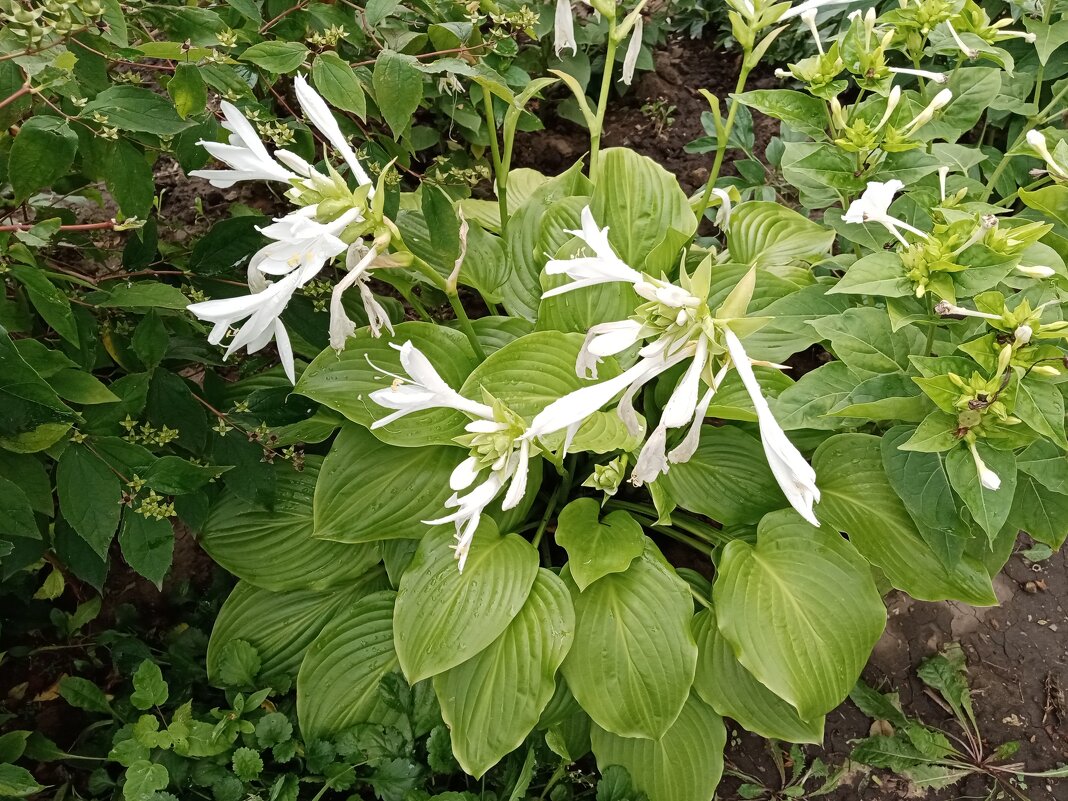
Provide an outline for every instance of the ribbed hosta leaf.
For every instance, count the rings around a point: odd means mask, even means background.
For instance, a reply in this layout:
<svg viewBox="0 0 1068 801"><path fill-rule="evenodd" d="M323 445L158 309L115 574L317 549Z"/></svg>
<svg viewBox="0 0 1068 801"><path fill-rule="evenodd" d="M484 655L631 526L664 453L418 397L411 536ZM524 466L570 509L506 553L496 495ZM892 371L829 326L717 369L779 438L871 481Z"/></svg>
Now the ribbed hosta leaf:
<svg viewBox="0 0 1068 801"><path fill-rule="evenodd" d="M886 611L867 563L843 537L826 527L817 529L801 519L792 509L769 514L760 522L756 546L740 540L731 541L722 551L713 593L720 633L727 639L740 663L759 681L796 708L802 720L813 720L841 703L855 683L885 625Z"/></svg>
<svg viewBox="0 0 1068 801"><path fill-rule="evenodd" d="M384 589L387 585L384 572L379 569L344 587L326 591L304 590L273 592L258 588L246 582L239 582L221 608L212 631L207 654L207 668L210 681L219 683L220 654L228 642L243 639L257 649L261 661L258 679L268 685L279 678L289 680L295 677L306 650L322 629L343 606L368 593Z"/></svg>
<svg viewBox="0 0 1068 801"><path fill-rule="evenodd" d="M433 681L444 719L450 730L454 756L466 772L478 778L507 754L519 747L536 724L554 692L554 676L572 643L575 619L570 595L563 581L547 569L540 568L523 608L494 642L471 659L434 677Z"/></svg>
<svg viewBox="0 0 1068 801"><path fill-rule="evenodd" d="M407 322L395 326L395 336L374 338L368 328L361 329L346 341L346 348L339 354L329 347L313 360L298 381L295 391L338 411L350 420L366 427L393 411L377 405L368 395L373 391L389 387L394 379L382 371L404 376L398 353L392 345L399 345L409 340L424 353L443 379L454 388L458 388L478 362L465 334L451 328L420 322ZM434 444L451 445L453 437L461 434L469 418L459 412L446 409L433 409L413 413L375 431L375 437L390 444L411 447Z"/></svg>
<svg viewBox="0 0 1068 801"><path fill-rule="evenodd" d="M456 465L467 456L467 452L457 447L431 446L416 449L391 446L380 441L365 429L350 423L343 428L322 465L314 496L314 537L352 543L401 538L420 538L429 528L422 521L443 515L444 502L452 493L449 484L449 476Z"/></svg>
<svg viewBox="0 0 1068 801"><path fill-rule="evenodd" d="M500 536L491 520L484 518L475 536L463 573L458 570L453 549L453 531L435 530L425 536L400 583L394 618L397 651L401 667L410 684L458 666L477 654L497 639L520 610L527 598L538 571L538 554L529 542L513 534Z"/></svg>
<svg viewBox="0 0 1068 801"><path fill-rule="evenodd" d="M739 205L732 213L728 237L728 246L732 260L757 267L772 267L791 264L799 259L818 257L827 253L836 236L835 232L778 203L761 201L751 201Z"/></svg>
<svg viewBox="0 0 1068 801"><path fill-rule="evenodd" d="M670 727L685 702L692 684L698 651L690 629L692 602L687 585L664 561L650 541L644 553L624 571L603 576L581 592L570 582L576 613L576 638L562 668L570 689L585 711L603 728L625 737L659 738Z"/></svg>
<svg viewBox="0 0 1068 801"><path fill-rule="evenodd" d="M797 710L758 681L739 663L726 639L719 633L713 610L704 610L694 617L693 626L699 650L699 656L694 683L694 691L719 714L731 718L748 730L766 738L801 743L823 743L824 716L819 716L810 722L803 721L798 715Z"/></svg>
<svg viewBox="0 0 1068 801"><path fill-rule="evenodd" d="M578 377L575 367L584 337L576 333L567 334L556 331L541 331L526 335L506 345L491 355L470 374L461 392L468 398L480 398L483 389L528 421L549 404L570 392L595 383ZM615 411L593 413L580 427L568 452L591 451L602 453L614 450L635 448L641 438L630 434ZM608 357L598 367L599 381L616 376L620 371L614 358ZM554 449L563 443L564 433L560 432L541 439Z"/></svg>
<svg viewBox="0 0 1068 801"><path fill-rule="evenodd" d="M592 748L601 771L612 765L624 766L630 775L635 788L645 793L651 801L710 801L722 775L726 732L721 717L696 694L692 692L674 723L659 740L617 736L594 725L591 731Z"/></svg>
<svg viewBox="0 0 1068 801"><path fill-rule="evenodd" d="M786 502L771 472L759 440L738 428L731 426L715 427L703 425L697 450L687 462L672 465L662 480L674 500L685 509L705 515L724 524L755 523L767 512L785 506Z"/></svg>
<svg viewBox="0 0 1068 801"><path fill-rule="evenodd" d="M393 615L396 592L382 591L350 601L339 609L307 650L297 676L297 713L304 741L330 737L358 723L370 722L386 726L394 725L400 714L380 700L379 685L384 676L399 668L393 637Z"/></svg>
<svg viewBox="0 0 1068 801"><path fill-rule="evenodd" d="M323 589L347 584L379 562L378 550L372 544L346 544L312 539L312 498L322 459L308 456L303 472L295 472L287 462L277 467L275 509L271 511L260 508L231 493L225 494L214 506L202 530L199 542L212 558L227 570L253 585L275 591L298 589Z"/></svg>
<svg viewBox="0 0 1068 801"><path fill-rule="evenodd" d="M918 533L914 522L892 488L883 468L879 437L862 434L838 434L824 441L812 456L822 499L816 509L817 518L848 534L851 542L865 559L880 568L892 584L917 599L930 601L953 599L980 606L997 604L988 572L966 553L952 569L946 568L936 554Z"/></svg>
<svg viewBox="0 0 1068 801"><path fill-rule="evenodd" d="M644 551L646 539L641 526L628 512L621 510L613 511L601 518L601 506L595 498L579 498L569 503L558 516L556 542L568 552L570 575L580 590L584 591L592 583L607 574L625 571Z"/></svg>

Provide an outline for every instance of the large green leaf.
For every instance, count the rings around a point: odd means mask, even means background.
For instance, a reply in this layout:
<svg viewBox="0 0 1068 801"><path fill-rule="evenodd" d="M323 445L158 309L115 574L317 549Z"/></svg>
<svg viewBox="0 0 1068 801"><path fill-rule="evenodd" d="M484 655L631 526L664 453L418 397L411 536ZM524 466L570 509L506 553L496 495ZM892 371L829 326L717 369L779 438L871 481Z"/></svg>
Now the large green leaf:
<svg viewBox="0 0 1068 801"><path fill-rule="evenodd" d="M374 545L340 543L313 539L312 501L321 462L320 457L307 457L303 471L297 474L287 462L276 467L276 497L274 511L267 511L232 493L225 494L214 506L202 529L199 542L212 558L228 571L256 586L275 591L299 589L323 589L348 583L368 570L380 560Z"/></svg>
<svg viewBox="0 0 1068 801"><path fill-rule="evenodd" d="M694 691L719 714L731 718L739 723L747 730L768 738L800 743L823 743L825 716L817 716L810 723L802 720L794 707L767 688L739 663L727 639L720 634L713 609L706 609L697 614L692 623L699 650L699 656L694 683Z"/></svg>
<svg viewBox="0 0 1068 801"><path fill-rule="evenodd" d="M890 319L885 311L872 307L851 308L841 314L814 320L810 322L822 339L829 340L834 353L861 379L909 369L909 355L923 350L923 335L915 326L908 326L896 332L892 330Z"/></svg>
<svg viewBox="0 0 1068 801"><path fill-rule="evenodd" d="M697 649L690 628L692 604L687 584L676 575L649 541L644 552L626 571L605 575L581 592L573 588L576 617L576 640L562 667L567 684L582 707L599 726L622 737L659 738L671 727L686 700L696 667Z"/></svg>
<svg viewBox="0 0 1068 801"><path fill-rule="evenodd" d="M569 503L558 516L555 541L567 551L571 576L581 592L604 575L625 571L645 549L645 538L641 525L623 510L611 512L600 520L600 504L594 498L580 498Z"/></svg>
<svg viewBox="0 0 1068 801"><path fill-rule="evenodd" d="M479 362L465 335L457 330L422 322L408 322L397 325L393 339L372 337L369 328L363 328L347 340L345 349L339 353L327 347L306 369L297 384L295 390L339 412L360 425L367 427L392 412L370 400L369 393L388 387L394 379L382 371L403 376L398 351L392 346L411 341L430 361L444 380L454 388L458 388ZM446 409L433 409L413 413L374 431L375 437L394 445L415 447L433 444L450 445L454 436L461 435L468 418L462 413Z"/></svg>
<svg viewBox="0 0 1068 801"><path fill-rule="evenodd" d="M357 543L391 539L420 538L429 528L422 521L441 516L444 502L452 493L449 483L450 473L467 454L458 448L442 446L429 446L417 449L396 447L383 443L362 427L349 423L342 430L322 464L314 495L314 537L341 542Z"/></svg>
<svg viewBox="0 0 1068 801"><path fill-rule="evenodd" d="M322 629L344 605L367 593L386 589L385 571L377 570L365 574L355 582L330 590L296 590L274 592L258 588L247 582L239 582L219 611L208 646L207 667L209 679L215 684L226 683L221 671L227 644L241 639L253 646L259 654L260 668L257 678L267 686L280 680L287 681L295 678L306 650Z"/></svg>
<svg viewBox="0 0 1068 801"><path fill-rule="evenodd" d="M1025 531L1035 540L1047 544L1052 548L1059 549L1068 535L1068 496L1048 489L1032 476L1021 473L1016 488L1008 520L1014 528Z"/></svg>
<svg viewBox="0 0 1068 801"><path fill-rule="evenodd" d="M789 265L799 260L815 260L827 254L836 236L835 232L778 203L762 201L750 201L739 205L732 214L728 231L728 248L733 261L757 267L775 267Z"/></svg>
<svg viewBox="0 0 1068 801"><path fill-rule="evenodd" d="M575 631L575 615L570 595L563 581L550 571L540 568L522 609L493 643L469 660L434 677L433 681L444 720L450 730L454 756L466 773L478 778L507 754L519 747L536 724L554 692L556 672L571 646Z"/></svg>
<svg viewBox="0 0 1068 801"><path fill-rule="evenodd" d="M600 152L597 183L592 194L591 211L599 226L609 228L608 239L621 259L634 268L657 276L674 272L678 263L680 250L690 239L697 227L697 221L676 178L653 160L626 148L611 148Z"/></svg>
<svg viewBox="0 0 1068 801"><path fill-rule="evenodd" d="M525 318L532 321L536 319L542 292L541 273L547 258L539 249L541 241L541 222L548 209L561 199L571 196L589 194L590 183L583 173L581 161L559 176L539 184L522 203L512 210L507 229L506 246L511 269L502 290L504 306L512 316Z"/></svg>
<svg viewBox="0 0 1068 801"><path fill-rule="evenodd" d="M613 765L623 766L630 775L635 788L646 794L650 801L710 801L721 778L723 767L723 751L726 741L726 732L722 719L695 693L691 693L675 721L659 740L618 736L594 725L591 730L592 748L601 772Z"/></svg>
<svg viewBox="0 0 1068 801"><path fill-rule="evenodd" d="M759 440L738 428L731 426L715 427L703 425L697 450L688 462L673 465L662 479L672 498L685 509L705 515L723 524L756 523L766 512L786 506L786 502L769 467Z"/></svg>
<svg viewBox="0 0 1068 801"><path fill-rule="evenodd" d="M910 437L914 429L909 425L891 427L881 439L882 462L889 482L913 519L920 534L947 568L952 569L958 562L970 533L960 517L941 454L915 451L901 451L898 447Z"/></svg>
<svg viewBox="0 0 1068 801"><path fill-rule="evenodd" d="M966 554L952 570L946 568L936 554L917 532L914 522L892 488L883 469L879 437L862 434L840 434L831 437L822 443L812 457L822 498L816 509L817 518L848 534L853 545L867 560L881 569L894 586L921 600L955 599L978 606L997 604L989 576L984 568Z"/></svg>
<svg viewBox="0 0 1068 801"><path fill-rule="evenodd" d="M950 484L963 501L975 522L984 530L991 541L996 538L1007 518L1012 505L1017 481L1017 468L1014 454L1010 451L996 450L980 441L976 445L977 451L988 469L992 470L1000 479L1000 487L995 490L985 489L980 482L977 466L969 449L962 445L955 448L946 455L946 466Z"/></svg>
<svg viewBox="0 0 1068 801"><path fill-rule="evenodd" d="M393 637L394 592L384 591L360 597L353 597L335 611L331 619L307 649L297 677L297 714L304 741L326 738L344 731L359 723L371 722L382 725L394 725L400 713L382 701L379 689L381 678L399 668Z"/></svg>
<svg viewBox="0 0 1068 801"><path fill-rule="evenodd" d="M381 51L375 61L372 79L376 99L383 116L395 137L400 137L411 124L413 115L423 98L423 76L418 67L418 62L413 56L386 49Z"/></svg>
<svg viewBox="0 0 1068 801"><path fill-rule="evenodd" d="M760 89L737 94L733 96L736 101L786 123L789 127L814 139L825 139L830 120L826 104L822 99L799 91L782 89Z"/></svg>
<svg viewBox="0 0 1068 801"><path fill-rule="evenodd" d="M491 520L484 518L473 540L464 570L460 573L453 552L453 531L434 530L425 536L401 580L394 617L397 651L401 667L409 683L414 683L459 665L477 654L498 638L525 603L538 572L538 554L531 544L514 534L501 536Z"/></svg>
<svg viewBox="0 0 1068 801"><path fill-rule="evenodd" d="M73 162L78 146L78 137L68 123L55 116L42 115L32 117L22 125L10 146L8 162L7 178L16 194L16 201L22 201L41 188L49 186L55 181L65 175Z"/></svg>
<svg viewBox="0 0 1068 801"><path fill-rule="evenodd" d="M114 471L104 460L84 446L75 444L67 448L60 457L56 469L56 487L60 508L66 521L93 549L100 558L106 558L112 538L116 532L122 512L122 484Z"/></svg>
<svg viewBox="0 0 1068 801"><path fill-rule="evenodd" d="M31 367L19 352L5 329L0 325L0 403L5 411L0 417L0 437L10 437L33 430L43 424L61 421L73 421L75 414L58 396L45 380Z"/></svg>
<svg viewBox="0 0 1068 801"><path fill-rule="evenodd" d="M713 592L719 630L729 642L739 662L763 684L796 708L802 720L814 720L842 702L854 685L884 627L887 613L867 562L835 531L811 526L790 509L767 515L759 524L756 546L738 539L727 544L720 557Z"/></svg>

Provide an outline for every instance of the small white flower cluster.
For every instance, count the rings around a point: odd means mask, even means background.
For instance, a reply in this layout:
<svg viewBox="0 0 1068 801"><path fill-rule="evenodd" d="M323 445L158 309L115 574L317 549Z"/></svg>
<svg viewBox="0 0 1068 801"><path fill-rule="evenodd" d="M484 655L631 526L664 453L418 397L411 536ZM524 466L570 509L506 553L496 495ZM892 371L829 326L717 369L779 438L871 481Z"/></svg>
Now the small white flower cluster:
<svg viewBox="0 0 1068 801"><path fill-rule="evenodd" d="M208 341L216 345L241 322L227 348L225 357L245 347L252 354L275 340L281 363L290 381L295 381L295 364L289 338L280 316L297 290L316 277L326 264L347 250L347 275L333 290L330 306L330 343L339 350L356 327L344 312L342 294L357 282L373 333L377 336L383 326L393 332L386 312L365 284L380 254L377 247L357 240L350 245L344 237L347 230L366 231L366 199L373 197L374 187L325 102L300 75L295 79L296 96L302 111L349 168L361 189L351 194L344 181L328 164L329 175L324 175L297 154L277 149L272 157L247 118L229 102L221 102L225 128L230 132L229 142L198 142L213 156L227 165L228 169L204 169L190 173L224 189L240 181L257 180L277 181L292 185L286 196L301 207L259 230L272 241L253 256L248 267L247 283L252 294L191 304L187 310L214 325Z"/></svg>
<svg viewBox="0 0 1068 801"><path fill-rule="evenodd" d="M752 362L731 325L733 320L713 318L705 297L697 296L684 287L640 273L623 262L609 244L607 228L599 229L588 206L581 212L582 230L568 232L581 239L593 254L547 262L546 274L569 276L571 282L543 293L547 298L579 288L614 282L629 283L644 301L631 319L592 326L575 363L578 376L596 378L597 362L641 343L637 363L617 376L573 391L546 406L529 424L499 404L490 405L465 398L445 383L424 355L409 342L399 347L403 376L381 371L394 379L391 386L371 393L372 401L395 411L374 424L375 429L410 413L433 408L457 409L473 418L461 443L471 447L471 456L454 469L450 483L454 493L445 505L457 511L427 524L456 523L456 555L462 569L482 512L508 484L502 508L516 507L525 493L529 459L547 449L544 438L565 431L560 453L563 457L583 422L623 393L616 405L617 414L633 434L641 433L641 423L632 403L640 388L672 367L689 363L665 406L659 424L645 440L630 476L636 487L668 471L671 464L689 461L697 449L703 421L714 395L731 368L736 370L755 407L763 447L773 474L792 506L813 525L819 525L812 506L820 500L814 471L777 423L752 369ZM667 442L669 430L689 427L681 442L669 452ZM490 473L479 486L460 497L487 468Z"/></svg>

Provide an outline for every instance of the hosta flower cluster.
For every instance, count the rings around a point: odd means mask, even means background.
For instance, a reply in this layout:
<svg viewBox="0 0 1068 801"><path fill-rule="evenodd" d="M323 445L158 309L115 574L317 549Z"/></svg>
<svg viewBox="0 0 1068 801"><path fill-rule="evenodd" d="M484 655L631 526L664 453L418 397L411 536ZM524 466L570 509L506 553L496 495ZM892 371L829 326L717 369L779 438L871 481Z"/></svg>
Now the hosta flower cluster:
<svg viewBox="0 0 1068 801"><path fill-rule="evenodd" d="M1068 136L1060 128L1063 92L1042 79L1055 46L1049 7L997 18L971 0L909 0L882 12L818 0L795 4L730 0L729 20L743 56L738 90L727 105L708 94L716 150L708 184L689 197L662 166L625 148L600 148L617 47L629 39L621 79L628 84L642 43L641 7L591 6L608 29L605 86L593 103L575 77L562 70L515 95L483 73L475 75L492 123L492 196L458 197L429 182L372 181L326 103L297 76L296 99L328 148L320 165L264 145L239 109L223 105L230 141L203 143L228 168L199 173L221 187L245 179L277 182L295 209L261 231L270 241L248 261L248 293L191 305L229 354L276 345L293 403L314 409L301 429L320 445L300 473L278 470L286 501L267 513L240 491L224 495L201 528L204 548L243 579L213 634L208 674L222 682L226 653L253 649L266 671L295 678L301 728L325 738L358 723L397 724L376 690L383 676L398 669L416 694L432 692L460 766L479 777L517 749L549 749L567 764L592 751L600 767L622 766L651 801L709 801L721 775L726 716L766 738L821 743L825 716L848 696L885 624L881 592L892 586L919 599L994 605L993 581L1022 531L1055 549L1068 533L1067 384ZM517 122L532 97L553 87L569 91L590 132L589 158L554 177L510 167ZM786 25L812 32L814 54L777 69L783 87L745 91L745 81ZM762 153L737 152L738 177L721 176L728 150L745 151L742 108L776 118L783 127ZM285 323L314 280L329 283L328 336ZM551 8L557 52L577 50L573 8L562 0ZM298 592L314 609L296 632L287 610ZM907 756L916 746L899 732L873 744ZM753 180L757 156L773 179ZM248 551L273 554L267 567Z"/></svg>

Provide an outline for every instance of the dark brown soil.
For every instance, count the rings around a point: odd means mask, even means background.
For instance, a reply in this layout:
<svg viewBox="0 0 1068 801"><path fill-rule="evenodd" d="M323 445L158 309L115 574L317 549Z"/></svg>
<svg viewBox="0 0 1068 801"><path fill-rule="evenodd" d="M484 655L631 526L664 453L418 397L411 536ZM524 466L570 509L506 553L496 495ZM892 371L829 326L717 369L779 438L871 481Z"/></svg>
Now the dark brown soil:
<svg viewBox="0 0 1068 801"><path fill-rule="evenodd" d="M630 90L613 100L606 115L603 147L625 146L654 159L676 176L685 192L691 194L703 186L707 180L712 159L710 154L687 154L683 148L686 144L705 135L700 116L710 108L698 89L707 89L725 103L735 86L740 56L716 48L709 42L678 37L654 54L655 71L640 75ZM586 155L589 147L589 133L573 123L556 117L544 120L546 130L518 135L515 147L515 166L533 167L549 175L556 174ZM778 121L762 116L754 120L755 153L762 156L768 140L778 132ZM674 107L672 124L663 126L652 111L641 109L657 103L666 108ZM777 85L775 79L752 75L747 88ZM728 158L723 169L723 175L735 174Z"/></svg>

